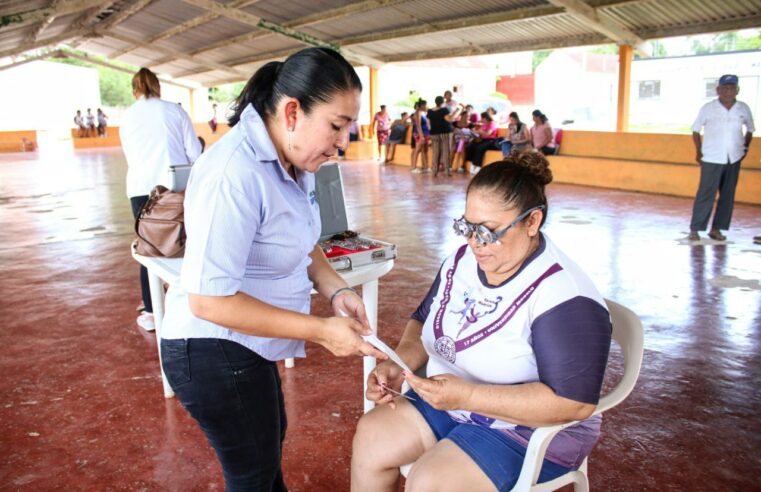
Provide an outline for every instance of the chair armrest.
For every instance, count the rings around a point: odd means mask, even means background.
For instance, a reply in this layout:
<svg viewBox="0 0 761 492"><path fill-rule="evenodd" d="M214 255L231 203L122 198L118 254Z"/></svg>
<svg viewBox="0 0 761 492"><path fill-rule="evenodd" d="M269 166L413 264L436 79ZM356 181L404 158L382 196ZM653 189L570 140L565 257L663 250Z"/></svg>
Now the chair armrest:
<svg viewBox="0 0 761 492"><path fill-rule="evenodd" d="M529 441L525 457L522 466L519 478L515 486L512 490L517 491L528 491L537 482L547 448L553 437L564 428L577 424L578 420L566 423L552 426L536 428Z"/></svg>

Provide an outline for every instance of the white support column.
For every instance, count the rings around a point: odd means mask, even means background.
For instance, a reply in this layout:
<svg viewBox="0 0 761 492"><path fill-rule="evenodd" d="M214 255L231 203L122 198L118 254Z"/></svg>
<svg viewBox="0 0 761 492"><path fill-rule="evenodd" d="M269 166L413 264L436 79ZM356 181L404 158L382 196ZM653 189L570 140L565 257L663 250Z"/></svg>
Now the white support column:
<svg viewBox="0 0 761 492"><path fill-rule="evenodd" d="M153 308L153 312L158 354L165 398L171 398L175 395L164 373L163 366L161 362L161 331L165 309L164 310L165 295L163 283L160 277L149 270L149 283Z"/></svg>
<svg viewBox="0 0 761 492"><path fill-rule="evenodd" d="M362 295L368 320L373 331L373 335L378 335L377 325L378 305L378 279L364 283L362 286ZM364 412L366 413L373 409L376 404L366 398L367 388L367 380L369 375L376 366L376 358L367 356L363 358L364 374L363 388Z"/></svg>

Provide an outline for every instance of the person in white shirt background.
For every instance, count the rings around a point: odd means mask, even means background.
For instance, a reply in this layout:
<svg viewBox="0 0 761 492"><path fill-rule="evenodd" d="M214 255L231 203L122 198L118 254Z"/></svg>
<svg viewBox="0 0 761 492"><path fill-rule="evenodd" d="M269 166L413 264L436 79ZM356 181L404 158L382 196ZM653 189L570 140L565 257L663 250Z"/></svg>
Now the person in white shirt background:
<svg viewBox="0 0 761 492"><path fill-rule="evenodd" d="M159 80L153 72L146 68L141 68L132 79L133 94L137 101L124 113L120 130L120 138L128 166L126 182L127 195L131 202L133 217L137 217L142 206L147 202L151 190L157 185L162 184L169 187L169 167L175 165L192 164L201 153L201 146L189 117L183 109L176 104L162 100ZM140 266L140 275L143 309L137 320L137 324L142 328L149 331L154 330L153 313L146 267Z"/></svg>
<svg viewBox="0 0 761 492"><path fill-rule="evenodd" d="M735 191L739 175L741 162L747 153L754 130L753 118L748 105L736 99L739 92L738 79L737 75L727 74L720 77L717 89L718 98L704 105L701 109L692 127L693 139L696 149L696 160L701 166L700 182L694 203L688 239L692 241L700 240L699 232L707 229L717 191L719 196L710 231L708 235L711 239L722 241L727 240L721 231L729 229L733 208ZM704 129L702 141L700 132Z"/></svg>

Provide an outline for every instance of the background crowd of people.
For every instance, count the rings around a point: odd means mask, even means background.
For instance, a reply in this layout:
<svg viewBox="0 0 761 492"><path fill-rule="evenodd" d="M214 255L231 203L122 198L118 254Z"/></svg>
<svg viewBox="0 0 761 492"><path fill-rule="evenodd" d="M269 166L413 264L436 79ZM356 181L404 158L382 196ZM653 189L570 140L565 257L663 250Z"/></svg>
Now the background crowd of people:
<svg viewBox="0 0 761 492"><path fill-rule="evenodd" d="M517 112L509 113L508 124L503 135L499 132L497 110L491 107L480 113L475 110L473 105L454 101L452 91L446 90L444 94L435 97L433 106L429 106L428 101L421 98L416 101L412 113L402 112L398 119L392 120L383 104L373 118L371 131L377 137L379 159L387 163L394 159L396 146L405 142L408 127L412 126L412 138L410 144L412 148L410 167L412 173L432 173L436 177L441 170L450 176L452 172L465 173L465 162L471 162L470 173L475 174L480 170L487 152L491 150L501 150L504 158L514 149L534 148L546 156L557 153L562 134L552 128L546 115L539 108L532 112L533 126L529 126L521 120Z"/></svg>

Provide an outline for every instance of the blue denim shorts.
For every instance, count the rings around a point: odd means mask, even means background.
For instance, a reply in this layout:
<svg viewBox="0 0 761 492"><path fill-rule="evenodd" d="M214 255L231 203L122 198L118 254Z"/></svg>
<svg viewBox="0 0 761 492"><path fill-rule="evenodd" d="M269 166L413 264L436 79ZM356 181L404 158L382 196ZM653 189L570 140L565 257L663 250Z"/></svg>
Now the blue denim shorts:
<svg viewBox="0 0 761 492"><path fill-rule="evenodd" d="M462 423L453 420L447 412L434 409L412 390L405 393L416 400L410 402L422 415L432 430L437 440L449 439L464 451L484 472L500 492L511 490L517 482L526 453L525 447L497 430L474 424ZM572 470L544 459L538 482L552 480Z"/></svg>

